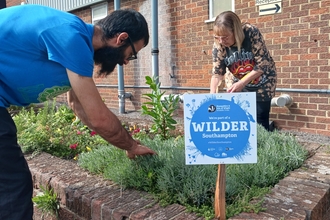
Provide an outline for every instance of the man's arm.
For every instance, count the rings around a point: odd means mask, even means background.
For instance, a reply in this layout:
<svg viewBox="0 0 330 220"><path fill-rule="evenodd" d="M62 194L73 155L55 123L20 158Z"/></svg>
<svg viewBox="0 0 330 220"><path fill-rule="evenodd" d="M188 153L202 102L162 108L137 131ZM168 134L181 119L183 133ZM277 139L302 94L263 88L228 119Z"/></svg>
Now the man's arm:
<svg viewBox="0 0 330 220"><path fill-rule="evenodd" d="M92 78L81 76L67 69L67 72L71 85L73 91L69 91L69 97L70 105L79 118L90 128L110 143L117 147L127 151L127 155L129 158L133 158L137 155L151 154L155 154L155 152L135 141L127 131L121 124L117 116L110 111L103 102Z"/></svg>
<svg viewBox="0 0 330 220"><path fill-rule="evenodd" d="M68 92L67 93L67 100L69 105L74 112L79 118L86 126L91 127L91 126L88 121L87 117L76 95L72 89Z"/></svg>

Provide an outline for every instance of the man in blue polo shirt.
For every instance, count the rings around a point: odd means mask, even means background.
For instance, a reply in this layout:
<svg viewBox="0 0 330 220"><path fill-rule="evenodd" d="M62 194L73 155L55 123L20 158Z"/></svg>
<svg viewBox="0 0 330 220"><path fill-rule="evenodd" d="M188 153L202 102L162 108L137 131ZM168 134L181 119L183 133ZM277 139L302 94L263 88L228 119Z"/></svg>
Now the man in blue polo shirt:
<svg viewBox="0 0 330 220"><path fill-rule="evenodd" d="M0 10L0 129L0 220L31 220L33 215L32 196L32 181L30 172L23 154L17 142L16 127L6 108L11 105L22 106L46 101L68 91L68 103L83 122L110 143L126 151L128 157L133 158L137 155L156 154L152 150L133 139L123 127L118 119L104 104L92 78L94 64L99 66L98 75L109 75L117 65L127 65L129 61L137 58L137 52L147 45L149 40L148 26L144 17L136 11L127 9L114 11L95 25L87 24L75 15L46 7L35 5L22 5Z"/></svg>

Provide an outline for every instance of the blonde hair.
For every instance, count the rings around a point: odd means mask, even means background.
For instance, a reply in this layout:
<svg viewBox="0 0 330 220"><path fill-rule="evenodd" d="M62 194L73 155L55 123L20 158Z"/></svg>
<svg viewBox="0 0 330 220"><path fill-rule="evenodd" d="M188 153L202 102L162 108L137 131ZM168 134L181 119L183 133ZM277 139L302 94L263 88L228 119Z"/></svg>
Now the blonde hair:
<svg viewBox="0 0 330 220"><path fill-rule="evenodd" d="M238 51L240 51L243 41L245 37L242 26L242 23L240 19L234 12L230 11L226 11L221 13L216 17L214 24L214 30L213 28L214 34L215 34L220 36L223 33L232 32L234 36L236 45L237 45L238 49ZM216 43L218 43L217 40Z"/></svg>

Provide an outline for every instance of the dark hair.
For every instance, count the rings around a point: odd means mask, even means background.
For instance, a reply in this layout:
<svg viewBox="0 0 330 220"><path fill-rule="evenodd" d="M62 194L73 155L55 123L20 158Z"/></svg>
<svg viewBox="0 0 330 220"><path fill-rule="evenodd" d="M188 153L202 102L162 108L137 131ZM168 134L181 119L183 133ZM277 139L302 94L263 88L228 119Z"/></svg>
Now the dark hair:
<svg viewBox="0 0 330 220"><path fill-rule="evenodd" d="M136 11L132 9L123 9L119 10L116 10L104 18L98 21L96 25L102 29L103 33L103 38L107 40L114 37L117 34L124 32L128 33L129 36L133 42L138 41L142 39L144 40L144 46L148 45L149 40L149 36L148 25L143 15Z"/></svg>

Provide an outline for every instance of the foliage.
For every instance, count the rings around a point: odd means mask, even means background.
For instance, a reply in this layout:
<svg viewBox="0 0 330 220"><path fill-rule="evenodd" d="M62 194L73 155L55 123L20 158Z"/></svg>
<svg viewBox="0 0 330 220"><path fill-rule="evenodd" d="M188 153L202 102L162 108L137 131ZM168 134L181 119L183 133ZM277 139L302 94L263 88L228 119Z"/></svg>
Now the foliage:
<svg viewBox="0 0 330 220"><path fill-rule="evenodd" d="M185 150L183 138L175 139L161 140L160 137L153 139L146 137L141 142L158 152L158 156L153 156L139 157L135 160L129 160L121 150L113 147L101 147L90 153L83 153L80 157L78 162L80 166L85 168L94 173L101 174L124 187L147 191L156 195L163 204L178 203L183 205L196 212L201 212L205 218L209 219L214 217L213 207L215 182L217 173L217 165L197 165L189 166L185 165ZM226 165L226 186L227 218L231 217L243 211L257 213L262 210L260 205L263 200L260 200L269 190L273 186L289 172L301 166L307 155L307 151L303 149L295 139L289 135L284 135L276 131L271 133L266 131L263 127L258 125L258 163L254 164L234 164ZM249 202L252 200L258 200L251 203Z"/></svg>
<svg viewBox="0 0 330 220"><path fill-rule="evenodd" d="M265 209L261 207L263 200L262 198L270 191L270 187L266 187L262 188L255 186L250 186L252 187L248 187L241 192L236 195L234 199L231 199L231 201L227 201L226 214L228 216L233 216L237 215L242 212L251 212L258 213L261 211L265 210Z"/></svg>
<svg viewBox="0 0 330 220"><path fill-rule="evenodd" d="M170 130L174 130L177 123L175 119L173 118L174 112L178 107L180 99L179 96L175 96L171 94L167 97L164 96L165 92L160 91L160 83L156 83L156 79L152 79L150 76L146 76L146 82L150 87L152 91L151 93L143 94L143 97L149 100L142 105L142 113L151 116L153 119L153 124L151 127L150 132L153 133L160 134L162 140L167 140L170 136Z"/></svg>
<svg viewBox="0 0 330 220"><path fill-rule="evenodd" d="M52 188L48 187L39 186L42 191L41 193L32 198L32 200L41 211L42 213L42 218L45 214L47 215L49 214L57 217L58 219L58 211L60 206L59 205L59 200L57 195Z"/></svg>
<svg viewBox="0 0 330 220"><path fill-rule="evenodd" d="M101 144L107 144L107 142L80 122L80 120L76 118L72 110L65 105L57 107L54 102L52 103L45 103L45 107L41 108L36 112L32 107L28 109L24 108L17 114L13 118L17 127L18 139L24 153L42 152L46 152L62 158L71 159L77 156L82 152L89 151L93 148Z"/></svg>
<svg viewBox="0 0 330 220"><path fill-rule="evenodd" d="M324 145L322 146L326 148L326 153L329 154L330 154L330 146L326 145Z"/></svg>
<svg viewBox="0 0 330 220"><path fill-rule="evenodd" d="M177 203L184 205L190 210L201 214L207 219L211 219L215 216L213 208L215 184L217 169L217 165L185 165L185 149L184 140L181 136L173 137L161 135L149 136L146 129L141 129L135 125L127 128L132 135L144 144L157 152L158 156L141 156L134 160L129 160L124 151L110 145L100 137L81 123L67 106L56 107L55 104L46 104L43 109L39 109L36 114L35 109L23 109L14 117L17 127L19 140L25 152L43 151L64 158L72 158L79 154L78 164L93 173L99 174L119 184L124 188L132 188L149 192L155 195L163 205ZM254 164L234 164L226 165L226 213L228 218L243 211L250 212L257 212L262 211L261 204L263 195L289 172L301 166L307 155L307 151L301 147L294 137L277 131L267 132L263 127L258 125L258 162ZM156 93L155 102L163 95ZM150 82L152 86L158 87Z"/></svg>

